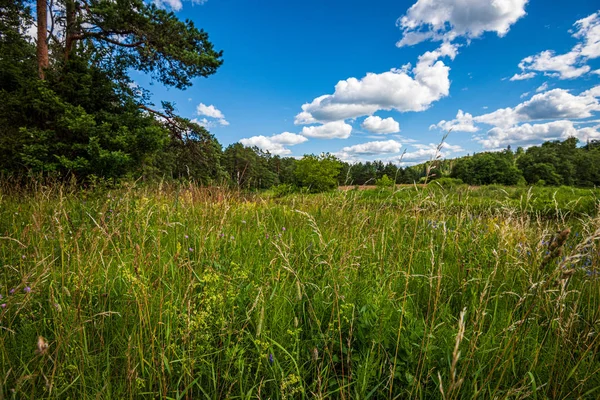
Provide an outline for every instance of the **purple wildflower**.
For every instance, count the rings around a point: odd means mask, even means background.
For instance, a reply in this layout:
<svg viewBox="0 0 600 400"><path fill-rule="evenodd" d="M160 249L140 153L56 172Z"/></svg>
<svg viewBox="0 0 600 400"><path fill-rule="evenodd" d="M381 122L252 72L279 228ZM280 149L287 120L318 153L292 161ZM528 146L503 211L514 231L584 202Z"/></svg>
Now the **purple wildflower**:
<svg viewBox="0 0 600 400"><path fill-rule="evenodd" d="M22 255L22 259L26 259L26 255Z"/></svg>
<svg viewBox="0 0 600 400"><path fill-rule="evenodd" d="M184 236L186 240L187 239L190 237L187 235Z"/></svg>
<svg viewBox="0 0 600 400"><path fill-rule="evenodd" d="M286 231L286 228L284 227L282 227L282 231Z"/></svg>
<svg viewBox="0 0 600 400"><path fill-rule="evenodd" d="M31 288L28 286L27 286L23 289L25 293L29 293L31 292Z"/></svg>
<svg viewBox="0 0 600 400"><path fill-rule="evenodd" d="M10 290L9 293L10 294L14 294L16 290L14 288Z"/></svg>
<svg viewBox="0 0 600 400"><path fill-rule="evenodd" d="M273 354L269 354L269 363L272 364L274 363L274 358Z"/></svg>
<svg viewBox="0 0 600 400"><path fill-rule="evenodd" d="M7 305L5 304L7 303L2 303L1 305L0 303L0 307L4 309L4 307L5 309Z"/></svg>
<svg viewBox="0 0 600 400"><path fill-rule="evenodd" d="M187 250L189 250L189 252L193 252L195 250L191 247Z"/></svg>

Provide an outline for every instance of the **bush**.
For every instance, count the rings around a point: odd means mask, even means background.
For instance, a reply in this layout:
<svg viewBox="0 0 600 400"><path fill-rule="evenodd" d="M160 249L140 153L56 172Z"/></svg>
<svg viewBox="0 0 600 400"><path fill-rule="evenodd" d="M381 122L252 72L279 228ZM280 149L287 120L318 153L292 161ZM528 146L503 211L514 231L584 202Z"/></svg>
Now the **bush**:
<svg viewBox="0 0 600 400"><path fill-rule="evenodd" d="M376 186L381 189L392 188L395 186L395 182L386 175L388 174L384 174L382 177L376 180Z"/></svg>
<svg viewBox="0 0 600 400"><path fill-rule="evenodd" d="M281 184L274 186L272 189L274 197L280 198L288 195L291 194L298 192L298 188L296 186L289 184Z"/></svg>
<svg viewBox="0 0 600 400"><path fill-rule="evenodd" d="M456 178L445 177L429 182L429 184L434 184L438 185L443 188L450 188L464 184L463 180Z"/></svg>

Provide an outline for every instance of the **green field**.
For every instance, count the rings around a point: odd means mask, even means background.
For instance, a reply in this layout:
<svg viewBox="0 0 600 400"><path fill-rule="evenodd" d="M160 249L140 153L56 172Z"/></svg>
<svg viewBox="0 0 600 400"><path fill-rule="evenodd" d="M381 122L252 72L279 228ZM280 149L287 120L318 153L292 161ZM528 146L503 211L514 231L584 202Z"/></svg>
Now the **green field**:
<svg viewBox="0 0 600 400"><path fill-rule="evenodd" d="M597 398L600 394L600 284L598 280L600 221L596 216L600 191L567 188L441 187L432 184L426 187L406 186L391 190L350 191L313 195L246 194L190 185L123 186L82 191L63 186L0 189L0 399L251 398L448 398Z"/></svg>

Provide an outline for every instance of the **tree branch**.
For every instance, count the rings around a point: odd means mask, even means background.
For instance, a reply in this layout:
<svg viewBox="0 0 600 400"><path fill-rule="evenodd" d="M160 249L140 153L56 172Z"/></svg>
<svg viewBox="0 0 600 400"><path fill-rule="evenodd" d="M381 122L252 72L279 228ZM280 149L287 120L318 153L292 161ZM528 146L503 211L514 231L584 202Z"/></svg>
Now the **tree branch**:
<svg viewBox="0 0 600 400"><path fill-rule="evenodd" d="M180 133L175 130L177 129L181 129L181 126L177 122L173 120L173 118L159 111L150 108L142 104L139 107L139 108L152 113L162 118L170 125L174 128L175 128L174 134L178 139L183 141L183 138Z"/></svg>

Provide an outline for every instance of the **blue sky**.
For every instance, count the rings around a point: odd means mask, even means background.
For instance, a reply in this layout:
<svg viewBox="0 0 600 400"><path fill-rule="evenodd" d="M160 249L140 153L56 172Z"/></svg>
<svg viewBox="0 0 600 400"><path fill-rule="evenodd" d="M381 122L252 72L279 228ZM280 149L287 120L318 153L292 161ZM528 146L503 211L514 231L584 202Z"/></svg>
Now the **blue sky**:
<svg viewBox="0 0 600 400"><path fill-rule="evenodd" d="M162 100L174 102L180 114L205 124L224 146L240 141L285 156L301 156L307 153L331 152L348 161L379 159L404 164L421 162L435 155L435 146L450 129L441 156L454 157L473 152L539 144L544 141L576 136L581 140L600 139L600 4L590 0L555 1L551 0L429 0L407 1L306 0L302 2L254 0L160 0L160 4L207 31L216 48L224 51L224 64L213 77L196 80L191 88L181 91L151 83L148 77L134 73L133 80L150 90L157 105Z"/></svg>

